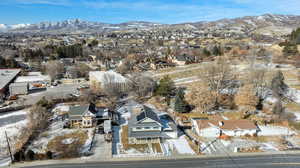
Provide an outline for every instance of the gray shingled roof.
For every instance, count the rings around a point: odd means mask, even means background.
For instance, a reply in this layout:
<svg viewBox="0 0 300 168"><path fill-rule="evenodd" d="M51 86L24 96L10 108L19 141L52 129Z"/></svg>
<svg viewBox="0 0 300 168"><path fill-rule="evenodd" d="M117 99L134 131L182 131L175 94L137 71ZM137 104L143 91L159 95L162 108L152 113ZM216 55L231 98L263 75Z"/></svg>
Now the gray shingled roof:
<svg viewBox="0 0 300 168"><path fill-rule="evenodd" d="M70 107L69 114L70 116L77 115L81 115L88 110L89 106L90 105L87 105L83 106L74 106Z"/></svg>

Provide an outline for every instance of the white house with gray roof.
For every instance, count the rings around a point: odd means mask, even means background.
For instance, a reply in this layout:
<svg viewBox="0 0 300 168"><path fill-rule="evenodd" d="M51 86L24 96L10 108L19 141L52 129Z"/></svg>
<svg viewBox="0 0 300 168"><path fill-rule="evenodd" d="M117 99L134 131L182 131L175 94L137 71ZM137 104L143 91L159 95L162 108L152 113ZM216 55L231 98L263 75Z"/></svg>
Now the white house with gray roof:
<svg viewBox="0 0 300 168"><path fill-rule="evenodd" d="M176 138L177 136L177 128L175 124L172 125L167 122L166 122L159 117L152 109L146 106L142 106L141 110L139 114L133 114L128 122L128 140L130 144L139 144L156 143L160 143L162 140L167 139Z"/></svg>

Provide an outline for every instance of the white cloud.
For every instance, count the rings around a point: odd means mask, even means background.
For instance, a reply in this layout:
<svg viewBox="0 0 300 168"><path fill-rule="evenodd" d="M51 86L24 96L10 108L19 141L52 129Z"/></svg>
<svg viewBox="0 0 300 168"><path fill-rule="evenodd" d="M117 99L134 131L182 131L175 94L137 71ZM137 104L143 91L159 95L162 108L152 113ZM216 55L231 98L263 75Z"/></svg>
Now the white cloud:
<svg viewBox="0 0 300 168"><path fill-rule="evenodd" d="M1 0L0 3L1 4L11 4L28 5L38 4L43 5L59 5L57 6L64 5L69 5L72 3L68 0Z"/></svg>

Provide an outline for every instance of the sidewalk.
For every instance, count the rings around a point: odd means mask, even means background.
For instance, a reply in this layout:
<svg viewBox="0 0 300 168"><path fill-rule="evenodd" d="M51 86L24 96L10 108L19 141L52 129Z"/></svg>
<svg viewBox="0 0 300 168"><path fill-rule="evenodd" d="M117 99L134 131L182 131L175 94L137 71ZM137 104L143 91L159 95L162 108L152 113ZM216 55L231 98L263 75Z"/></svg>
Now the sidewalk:
<svg viewBox="0 0 300 168"><path fill-rule="evenodd" d="M182 156L176 156L156 157L146 157L126 158L107 158L102 160L98 159L88 159L80 158L64 160L53 160L37 161L31 162L17 163L9 167L18 168L19 168L27 166L40 166L44 165L61 164L82 164L86 163L105 162L109 162L132 161L153 160L168 160L189 159L197 159L214 158L229 157L226 155L211 155L213 156L207 155L184 155ZM300 151L282 151L280 152L270 152L250 153L238 153L230 154L230 157L241 157L265 155L283 155L287 154L292 155L300 154Z"/></svg>

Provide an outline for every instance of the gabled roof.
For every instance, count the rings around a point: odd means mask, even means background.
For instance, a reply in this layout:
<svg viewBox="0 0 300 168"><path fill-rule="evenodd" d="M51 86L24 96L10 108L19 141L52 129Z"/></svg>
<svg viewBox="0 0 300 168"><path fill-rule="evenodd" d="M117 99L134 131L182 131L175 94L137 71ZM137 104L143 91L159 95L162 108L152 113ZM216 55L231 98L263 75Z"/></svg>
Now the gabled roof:
<svg viewBox="0 0 300 168"><path fill-rule="evenodd" d="M69 114L70 115L83 115L83 113L87 111L89 109L89 105L84 105L86 106L74 106L70 107Z"/></svg>
<svg viewBox="0 0 300 168"><path fill-rule="evenodd" d="M94 114L96 113L95 106L94 104L90 104L88 105L78 106L74 106L70 107L69 114L70 118L73 119L71 118L76 118L76 116L82 117L80 116L84 115L85 112L89 111Z"/></svg>
<svg viewBox="0 0 300 168"><path fill-rule="evenodd" d="M220 121L220 122L215 120L197 120L196 122L199 129L199 130L211 127L215 127L219 128L223 130L242 130L257 129L256 125L251 121L250 120L246 120L242 119L243 120L228 120ZM220 125L220 124L221 121L223 125Z"/></svg>
<svg viewBox="0 0 300 168"><path fill-rule="evenodd" d="M137 122L139 122L147 118L149 118L159 123L161 123L160 119L159 118L155 112L150 108L146 106L143 106L142 112L138 115L136 117Z"/></svg>

